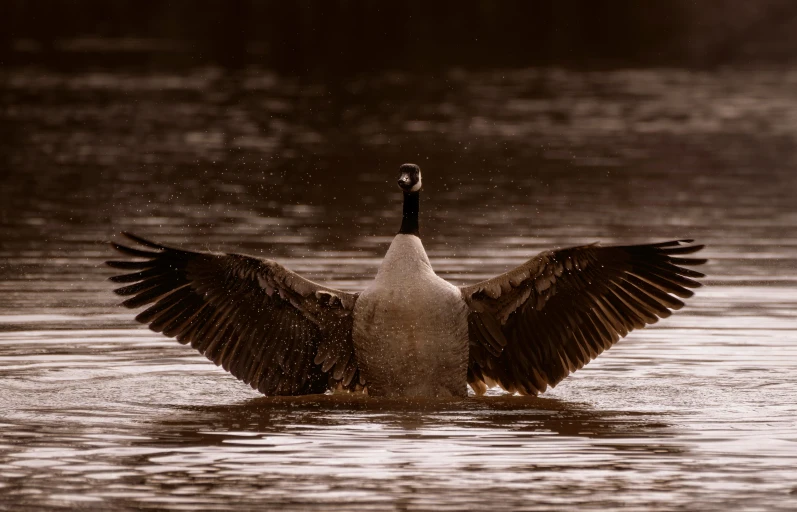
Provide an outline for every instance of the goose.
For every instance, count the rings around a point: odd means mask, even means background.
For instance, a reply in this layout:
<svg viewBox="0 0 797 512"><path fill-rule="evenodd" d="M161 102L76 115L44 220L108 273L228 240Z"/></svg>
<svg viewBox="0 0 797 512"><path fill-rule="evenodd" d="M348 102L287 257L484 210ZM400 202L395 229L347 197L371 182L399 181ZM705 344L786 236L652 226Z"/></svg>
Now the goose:
<svg viewBox="0 0 797 512"><path fill-rule="evenodd" d="M402 222L373 280L361 293L350 293L314 283L272 260L245 255L190 251L157 243L130 233L122 233L138 247L111 242L115 249L131 258L106 262L111 267L125 272L109 278L122 285L114 293L128 298L121 303L128 308L147 307L134 318L152 330L190 346L265 396L300 395L347 391L387 397L467 397L469 386L477 396L496 386L512 394L537 395L552 387L636 329L652 324L684 306L682 299L691 297L705 275L688 267L704 264L707 260L687 256L704 248L686 239L636 245L603 246L597 243L543 252L508 272L475 284L457 287L435 274L419 236L419 206L422 183L421 170L416 164L403 164L399 170L398 184L403 193Z"/></svg>

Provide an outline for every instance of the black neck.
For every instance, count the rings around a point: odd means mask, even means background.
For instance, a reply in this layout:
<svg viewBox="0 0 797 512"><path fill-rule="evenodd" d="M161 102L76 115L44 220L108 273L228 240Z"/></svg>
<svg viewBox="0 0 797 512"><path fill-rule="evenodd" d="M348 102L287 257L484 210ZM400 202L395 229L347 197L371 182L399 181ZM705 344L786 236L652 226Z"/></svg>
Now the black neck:
<svg viewBox="0 0 797 512"><path fill-rule="evenodd" d="M419 235L419 223L418 219L419 209L419 192L404 192L403 214L402 223L399 232L401 234L408 234Z"/></svg>

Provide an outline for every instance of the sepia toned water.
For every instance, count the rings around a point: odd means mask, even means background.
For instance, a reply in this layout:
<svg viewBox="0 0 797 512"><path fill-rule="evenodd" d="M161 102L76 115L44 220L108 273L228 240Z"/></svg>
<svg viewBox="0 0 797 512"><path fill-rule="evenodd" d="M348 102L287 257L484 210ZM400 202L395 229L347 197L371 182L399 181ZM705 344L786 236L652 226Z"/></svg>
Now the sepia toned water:
<svg viewBox="0 0 797 512"><path fill-rule="evenodd" d="M795 510L797 499L797 72L742 70L703 73L673 70L580 72L560 70L480 71L447 70L431 76L390 73L324 81L288 79L258 69L230 73L212 67L178 71L106 70L68 72L32 67L0 72L0 510L52 508L109 509L472 510ZM501 273L544 249L592 242L626 243L689 237L706 244L705 285L681 312L628 338L539 398L492 395L463 401L425 402L330 396L272 399L261 397L193 351L134 324L132 312L120 309L102 262L113 255L106 243L123 230L188 248L242 252L273 258L308 277L348 290L361 290L372 277L399 223L401 197L395 185L397 166L411 160L425 170L420 230L436 272L460 285Z"/></svg>

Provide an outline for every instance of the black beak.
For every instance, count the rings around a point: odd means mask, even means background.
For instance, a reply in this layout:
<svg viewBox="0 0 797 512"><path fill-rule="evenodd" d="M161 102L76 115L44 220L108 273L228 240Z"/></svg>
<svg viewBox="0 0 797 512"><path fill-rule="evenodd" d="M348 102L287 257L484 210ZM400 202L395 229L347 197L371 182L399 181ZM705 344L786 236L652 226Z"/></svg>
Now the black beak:
<svg viewBox="0 0 797 512"><path fill-rule="evenodd" d="M411 180L409 176L407 175L402 175L398 180L398 185L403 189L407 189L411 188Z"/></svg>

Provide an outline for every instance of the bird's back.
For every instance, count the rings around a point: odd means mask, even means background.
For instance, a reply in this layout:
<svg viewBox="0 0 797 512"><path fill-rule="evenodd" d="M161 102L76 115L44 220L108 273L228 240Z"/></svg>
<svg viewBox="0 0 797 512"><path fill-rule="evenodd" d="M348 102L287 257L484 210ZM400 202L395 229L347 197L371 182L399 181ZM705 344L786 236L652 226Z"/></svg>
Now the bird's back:
<svg viewBox="0 0 797 512"><path fill-rule="evenodd" d="M467 396L468 335L467 308L459 289L436 275L433 271L420 239L414 235L401 234L396 236L386 255L375 280L358 298L354 311L353 338L358 365L366 381L369 394L373 396Z"/></svg>

